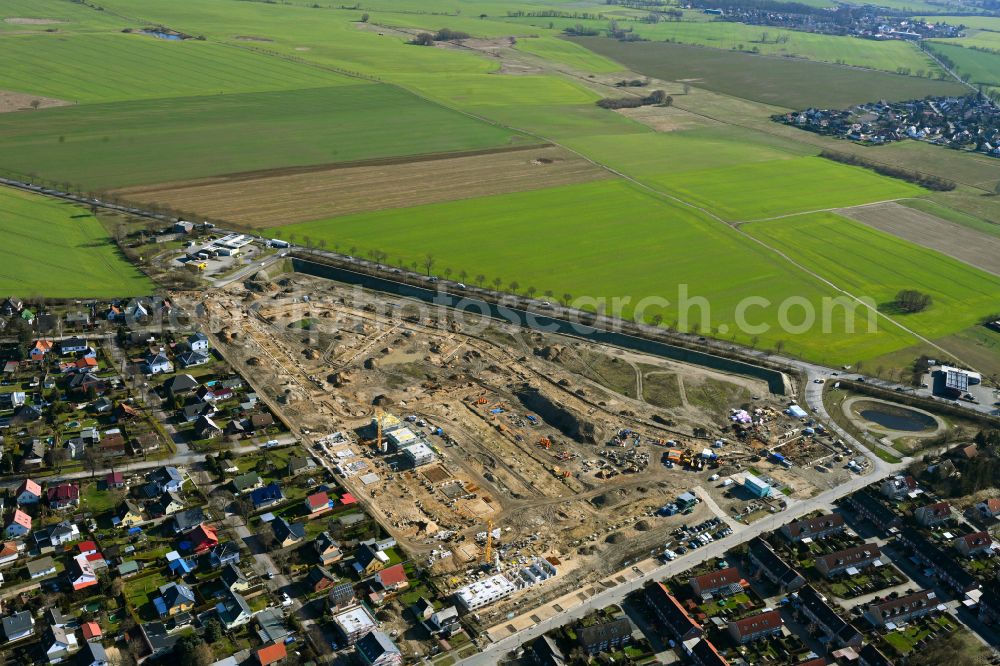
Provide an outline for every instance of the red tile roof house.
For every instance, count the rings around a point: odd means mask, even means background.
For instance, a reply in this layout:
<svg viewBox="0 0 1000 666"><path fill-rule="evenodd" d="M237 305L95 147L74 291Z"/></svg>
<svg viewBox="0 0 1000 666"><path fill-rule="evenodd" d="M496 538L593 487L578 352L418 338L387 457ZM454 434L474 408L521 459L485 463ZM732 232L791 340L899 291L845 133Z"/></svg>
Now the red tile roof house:
<svg viewBox="0 0 1000 666"><path fill-rule="evenodd" d="M728 626L729 633L737 643L744 644L782 633L783 620L778 610L770 610L738 620L731 621Z"/></svg>
<svg viewBox="0 0 1000 666"><path fill-rule="evenodd" d="M832 578L851 568L864 569L874 564L882 556L879 547L874 544L864 544L815 558L814 562L815 568L827 578Z"/></svg>
<svg viewBox="0 0 1000 666"><path fill-rule="evenodd" d="M711 594L718 594L722 596L728 596L739 591L733 586L744 587L738 570L734 566L711 572L698 576L689 579L689 584L696 596Z"/></svg>
<svg viewBox="0 0 1000 666"><path fill-rule="evenodd" d="M408 578L402 564L396 564L381 571L376 574L375 578L384 590L389 591L398 591L408 588Z"/></svg>
<svg viewBox="0 0 1000 666"><path fill-rule="evenodd" d="M102 631L98 623L91 621L82 624L81 629L83 636L86 642L95 641L100 641L102 637Z"/></svg>
<svg viewBox="0 0 1000 666"><path fill-rule="evenodd" d="M97 544L93 541L83 541L78 544L79 551L83 555L92 555L98 553Z"/></svg>
<svg viewBox="0 0 1000 666"><path fill-rule="evenodd" d="M991 536L986 531L982 531L961 536L955 539L953 542L957 550L967 557L990 550L993 543Z"/></svg>
<svg viewBox="0 0 1000 666"><path fill-rule="evenodd" d="M874 601L866 607L863 615L865 619L875 627L883 627L889 622L901 624L916 618L936 611L939 604L935 592L928 590L923 590L893 599L887 599L879 601Z"/></svg>
<svg viewBox="0 0 1000 666"><path fill-rule="evenodd" d="M121 472L112 472L107 474L105 478L106 485L108 489L113 489L124 488L126 484L123 473Z"/></svg>
<svg viewBox="0 0 1000 666"><path fill-rule="evenodd" d="M205 523L201 523L187 534L186 539L191 541L194 553L198 555L202 554L210 550L219 545L219 541L217 533L215 529Z"/></svg>
<svg viewBox="0 0 1000 666"><path fill-rule="evenodd" d="M992 498L976 504L976 507L984 518L995 518L1000 515L1000 499Z"/></svg>
<svg viewBox="0 0 1000 666"><path fill-rule="evenodd" d="M18 505L29 504L35 504L39 502L42 496L42 490L40 485L36 482L30 479L25 479L20 485L16 491L16 501Z"/></svg>
<svg viewBox="0 0 1000 666"><path fill-rule="evenodd" d="M331 509L329 497L326 492L318 492L307 497L305 501L306 507L310 514L317 514L322 513Z"/></svg>
<svg viewBox="0 0 1000 666"><path fill-rule="evenodd" d="M21 537L26 535L31 531L32 525L32 519L30 516L19 509L17 509L8 523L5 528L5 533L8 538Z"/></svg>
<svg viewBox="0 0 1000 666"><path fill-rule="evenodd" d="M52 509L61 509L79 505L79 490L78 486L71 484L62 484L54 487L49 487L46 491L47 500L49 505Z"/></svg>
<svg viewBox="0 0 1000 666"><path fill-rule="evenodd" d="M928 527L937 525L949 520L952 516L950 504L946 502L941 502L923 506L915 510L914 515L917 522L922 525Z"/></svg>
<svg viewBox="0 0 1000 666"><path fill-rule="evenodd" d="M279 662L287 657L287 652L284 644L279 642L261 648L256 651L256 658L260 666L268 666Z"/></svg>

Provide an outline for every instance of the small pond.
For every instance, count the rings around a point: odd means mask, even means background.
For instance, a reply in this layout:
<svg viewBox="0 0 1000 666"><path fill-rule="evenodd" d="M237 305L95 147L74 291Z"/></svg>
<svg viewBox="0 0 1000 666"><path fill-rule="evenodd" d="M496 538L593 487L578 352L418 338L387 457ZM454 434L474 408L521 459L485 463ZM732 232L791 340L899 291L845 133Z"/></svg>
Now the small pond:
<svg viewBox="0 0 1000 666"><path fill-rule="evenodd" d="M179 41L184 38L178 34L168 33L157 31L146 30L140 32L143 34L155 37L161 39Z"/></svg>
<svg viewBox="0 0 1000 666"><path fill-rule="evenodd" d="M920 432L937 428L937 422L931 416L907 409L885 405L867 403L870 404L859 411L860 416L866 420L892 430L911 432Z"/></svg>

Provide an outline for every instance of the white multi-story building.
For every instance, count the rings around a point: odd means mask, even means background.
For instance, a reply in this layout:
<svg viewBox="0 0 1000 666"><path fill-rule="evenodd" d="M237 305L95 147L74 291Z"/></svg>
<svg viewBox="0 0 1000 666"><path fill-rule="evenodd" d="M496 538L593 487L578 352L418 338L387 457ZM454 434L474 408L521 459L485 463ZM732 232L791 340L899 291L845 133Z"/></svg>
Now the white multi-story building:
<svg viewBox="0 0 1000 666"><path fill-rule="evenodd" d="M456 591L455 596L458 603L467 611L472 611L512 595L517 589L514 583L505 576L498 574L483 580L475 582Z"/></svg>

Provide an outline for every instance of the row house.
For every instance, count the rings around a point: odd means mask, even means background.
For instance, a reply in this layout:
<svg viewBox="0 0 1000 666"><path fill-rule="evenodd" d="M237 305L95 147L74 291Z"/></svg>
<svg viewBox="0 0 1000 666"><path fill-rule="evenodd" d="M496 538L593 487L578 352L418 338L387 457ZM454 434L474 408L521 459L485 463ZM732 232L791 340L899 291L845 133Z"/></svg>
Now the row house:
<svg viewBox="0 0 1000 666"><path fill-rule="evenodd" d="M876 544L864 544L815 558L815 566L817 570L829 579L839 575L852 569L860 570L880 563L881 550Z"/></svg>
<svg viewBox="0 0 1000 666"><path fill-rule="evenodd" d="M784 592L794 591L805 585L806 579L777 555L768 543L759 537L755 537L748 545L748 560L756 570L755 575L765 577L780 588Z"/></svg>
<svg viewBox="0 0 1000 666"><path fill-rule="evenodd" d="M728 630L733 639L741 645L765 638L778 635L782 632L783 620L778 610L770 610L738 620L731 621L728 626Z"/></svg>
<svg viewBox="0 0 1000 666"><path fill-rule="evenodd" d="M922 590L900 597L872 602L865 607L863 617L876 628L884 628L887 623L901 624L926 615L936 610L939 605L935 593L931 590Z"/></svg>
<svg viewBox="0 0 1000 666"><path fill-rule="evenodd" d="M845 528L845 522L842 515L835 513L829 513L814 517L802 519L785 524L780 529L781 533L791 542L796 543L806 539L815 540L842 533Z"/></svg>
<svg viewBox="0 0 1000 666"><path fill-rule="evenodd" d="M703 631L701 626L691 617L675 597L671 595L665 585L657 582L645 588L645 599L650 609L675 640L682 642L702 635Z"/></svg>
<svg viewBox="0 0 1000 666"><path fill-rule="evenodd" d="M912 528L906 528L900 532L899 541L912 549L916 558L927 567L933 571L938 578L960 596L979 587L978 581L957 562L954 557L929 540L918 531Z"/></svg>
<svg viewBox="0 0 1000 666"><path fill-rule="evenodd" d="M871 522L883 532L888 532L901 526L902 520L898 514L885 505L878 499L864 490L860 490L846 497L846 503L861 517Z"/></svg>
<svg viewBox="0 0 1000 666"><path fill-rule="evenodd" d="M862 636L853 625L841 618L822 596L811 585L806 585L795 593L797 609L824 635L820 638L824 644L835 649L846 647L860 647L862 642Z"/></svg>
<svg viewBox="0 0 1000 666"><path fill-rule="evenodd" d="M921 525L927 527L932 527L946 522L952 518L952 512L950 504L946 502L938 502L917 508L914 512L914 519Z"/></svg>
<svg viewBox="0 0 1000 666"><path fill-rule="evenodd" d="M689 578L689 585L696 596L709 596L714 595L726 597L743 591L740 574L735 567L729 567L714 571L698 576Z"/></svg>

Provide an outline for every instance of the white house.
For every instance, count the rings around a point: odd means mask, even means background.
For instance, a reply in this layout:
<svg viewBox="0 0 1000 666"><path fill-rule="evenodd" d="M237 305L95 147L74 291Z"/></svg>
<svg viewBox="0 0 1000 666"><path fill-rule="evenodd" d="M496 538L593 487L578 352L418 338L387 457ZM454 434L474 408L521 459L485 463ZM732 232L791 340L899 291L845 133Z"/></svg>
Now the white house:
<svg viewBox="0 0 1000 666"><path fill-rule="evenodd" d="M204 352L209 349L209 342L207 337L201 332L197 332L188 338L187 341L189 347L191 351L197 351Z"/></svg>

